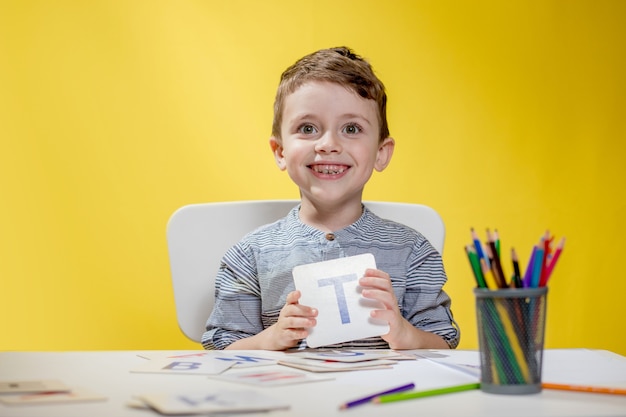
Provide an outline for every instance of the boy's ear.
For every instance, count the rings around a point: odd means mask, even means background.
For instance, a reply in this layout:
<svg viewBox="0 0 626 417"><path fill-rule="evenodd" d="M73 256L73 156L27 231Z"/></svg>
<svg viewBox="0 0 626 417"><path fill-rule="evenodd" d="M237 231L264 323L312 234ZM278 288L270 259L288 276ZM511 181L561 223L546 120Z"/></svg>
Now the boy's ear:
<svg viewBox="0 0 626 417"><path fill-rule="evenodd" d="M374 168L379 172L384 170L389 164L395 148L395 140L391 137L386 137L383 141L379 146L375 163Z"/></svg>
<svg viewBox="0 0 626 417"><path fill-rule="evenodd" d="M269 143L277 165L281 171L285 171L286 167L285 159L283 155L283 148L280 141L276 138L272 136L269 140Z"/></svg>

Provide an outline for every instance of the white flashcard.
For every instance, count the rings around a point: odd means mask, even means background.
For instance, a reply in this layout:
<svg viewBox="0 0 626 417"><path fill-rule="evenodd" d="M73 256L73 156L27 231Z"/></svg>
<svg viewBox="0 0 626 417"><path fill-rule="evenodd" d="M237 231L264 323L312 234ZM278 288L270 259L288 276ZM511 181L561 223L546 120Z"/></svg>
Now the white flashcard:
<svg viewBox="0 0 626 417"><path fill-rule="evenodd" d="M171 359L166 358L147 361L131 370L131 372L140 373L155 373L178 374L213 375L219 374L233 366L235 362L231 361L220 361L215 358Z"/></svg>
<svg viewBox="0 0 626 417"><path fill-rule="evenodd" d="M19 381L0 381L0 394L29 393L65 392L70 391L70 388L61 381L57 380L21 380Z"/></svg>
<svg viewBox="0 0 626 417"><path fill-rule="evenodd" d="M350 257L297 266L293 270L293 276L296 289L300 290L302 294L299 303L318 309L317 325L311 329L307 338L307 345L313 348L386 334L389 330L388 323L370 318L370 311L384 308L379 302L361 296L361 288L358 284L358 280L363 277L366 269L371 268L376 269L375 259L372 254L363 254Z"/></svg>
<svg viewBox="0 0 626 417"><path fill-rule="evenodd" d="M254 391L222 390L220 391L206 391L171 393L155 393L136 396L136 397L162 414L169 415L200 414L258 412L280 409L288 409L290 404L282 400Z"/></svg>
<svg viewBox="0 0 626 417"><path fill-rule="evenodd" d="M397 361L384 359L372 360L361 362L341 362L325 360L311 359L299 357L294 357L290 356L283 360L279 361L279 364L285 366L312 372L336 372L345 371L381 369L388 369L397 363Z"/></svg>
<svg viewBox="0 0 626 417"><path fill-rule="evenodd" d="M306 351L290 353L287 355L292 355L296 357L319 360L330 362L355 363L382 359L393 360L415 360L415 356L400 353L390 350L377 350L372 349L368 350L336 350L314 351Z"/></svg>
<svg viewBox="0 0 626 417"><path fill-rule="evenodd" d="M300 383L315 382L332 379L332 377L322 377L308 373L296 371L284 370L255 370L253 371L246 371L234 372L230 371L221 375L213 376L210 378L233 382L268 387L272 386L291 385Z"/></svg>
<svg viewBox="0 0 626 417"><path fill-rule="evenodd" d="M232 368L245 368L263 366L269 365L273 365L278 363L278 359L271 358L248 354L241 352L241 353L229 355L222 353L215 358L218 360L223 361L229 363L233 363Z"/></svg>
<svg viewBox="0 0 626 417"><path fill-rule="evenodd" d="M278 357L271 357L272 352L264 352L260 356L259 352L251 351L238 351L234 353L219 352L213 351L182 352L165 354L156 351L137 355L145 359L156 360L174 359L179 360L200 360L202 361L215 359L224 362L233 363L232 368L243 368L270 365L275 365L278 361Z"/></svg>
<svg viewBox="0 0 626 417"><path fill-rule="evenodd" d="M56 392L40 392L28 394L10 395L0 395L0 403L13 406L21 405L42 404L70 403L77 402L104 401L107 397L82 388L77 388L70 391Z"/></svg>
<svg viewBox="0 0 626 417"><path fill-rule="evenodd" d="M145 359L153 360L158 359L200 359L213 356L215 351L202 350L192 351L183 351L165 352L154 350L155 351L141 352L136 355Z"/></svg>

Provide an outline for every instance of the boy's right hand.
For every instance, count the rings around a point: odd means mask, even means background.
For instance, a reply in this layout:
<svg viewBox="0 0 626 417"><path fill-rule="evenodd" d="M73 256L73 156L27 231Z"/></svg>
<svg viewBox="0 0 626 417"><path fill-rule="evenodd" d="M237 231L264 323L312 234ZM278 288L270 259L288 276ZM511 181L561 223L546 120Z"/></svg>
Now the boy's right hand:
<svg viewBox="0 0 626 417"><path fill-rule="evenodd" d="M289 293L286 299L286 303L279 313L278 321L271 327L272 333L267 341L271 344L275 344L270 350L284 350L296 346L300 341L308 336L309 329L316 325L316 317L318 313L317 309L307 306L299 304L299 300L301 296L300 291L296 290Z"/></svg>

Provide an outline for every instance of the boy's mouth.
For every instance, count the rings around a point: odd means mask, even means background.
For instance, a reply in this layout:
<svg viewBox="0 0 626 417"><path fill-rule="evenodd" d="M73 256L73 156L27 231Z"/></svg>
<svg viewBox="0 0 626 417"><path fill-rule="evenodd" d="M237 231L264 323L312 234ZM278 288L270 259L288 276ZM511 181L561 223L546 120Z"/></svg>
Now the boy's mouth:
<svg viewBox="0 0 626 417"><path fill-rule="evenodd" d="M328 175L336 175L341 174L347 170L350 166L342 165L309 165L309 168L318 173Z"/></svg>

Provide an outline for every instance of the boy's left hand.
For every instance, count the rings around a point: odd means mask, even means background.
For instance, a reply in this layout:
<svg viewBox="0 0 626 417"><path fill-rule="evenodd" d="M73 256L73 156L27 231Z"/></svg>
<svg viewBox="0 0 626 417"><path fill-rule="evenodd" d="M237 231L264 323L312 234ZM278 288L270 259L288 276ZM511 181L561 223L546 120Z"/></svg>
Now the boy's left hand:
<svg viewBox="0 0 626 417"><path fill-rule="evenodd" d="M384 305L384 310L375 310L371 312L371 317L388 322L392 329L400 324L399 321L404 321L401 313L398 307L398 302L392 287L390 276L386 272L376 269L367 269L363 277L359 281L359 285L363 287L362 294L363 297L376 300L380 302Z"/></svg>
<svg viewBox="0 0 626 417"><path fill-rule="evenodd" d="M388 333L381 336L389 345L390 349L419 349L423 348L436 349L449 349L448 345L442 337L432 333L416 328L404 318L398 306L398 302L392 287L390 276L386 272L375 269L367 269L364 274L359 283L363 289L361 293L363 297L379 301L383 305L383 309L374 310L370 313L372 318L385 321L389 324L390 329Z"/></svg>
<svg viewBox="0 0 626 417"><path fill-rule="evenodd" d="M389 274L383 271L376 269L367 269L363 277L359 281L359 285L363 286L362 295L363 297L376 300L383 304L384 309L374 310L371 313L371 317L379 320L386 321L390 327L390 332L381 337L391 345L402 337L402 330L407 324L412 327L404 318L398 306L398 302L392 287L391 280Z"/></svg>

